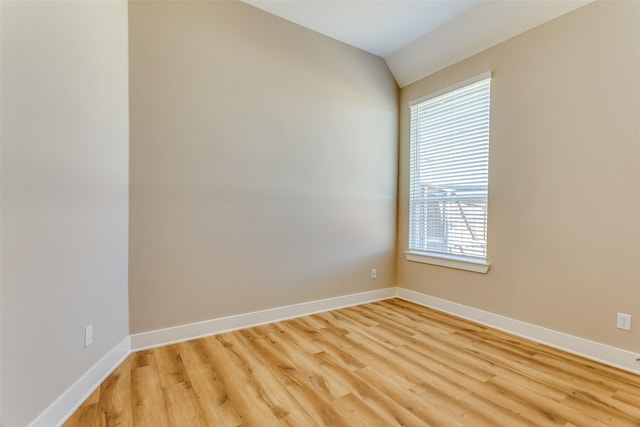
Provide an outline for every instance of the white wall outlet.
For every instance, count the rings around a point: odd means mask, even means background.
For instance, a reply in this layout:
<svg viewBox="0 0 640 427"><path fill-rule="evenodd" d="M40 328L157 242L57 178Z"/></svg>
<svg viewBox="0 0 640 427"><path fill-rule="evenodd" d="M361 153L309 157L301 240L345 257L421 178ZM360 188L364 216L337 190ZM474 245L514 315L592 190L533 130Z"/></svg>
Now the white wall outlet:
<svg viewBox="0 0 640 427"><path fill-rule="evenodd" d="M376 279L377 277L377 271L374 267L372 270L371 268L371 279Z"/></svg>
<svg viewBox="0 0 640 427"><path fill-rule="evenodd" d="M85 348L92 344L93 340L93 327L94 326L90 325L85 328Z"/></svg>
<svg viewBox="0 0 640 427"><path fill-rule="evenodd" d="M632 319L630 314L618 313L617 316L617 328L629 331L631 330L631 321Z"/></svg>

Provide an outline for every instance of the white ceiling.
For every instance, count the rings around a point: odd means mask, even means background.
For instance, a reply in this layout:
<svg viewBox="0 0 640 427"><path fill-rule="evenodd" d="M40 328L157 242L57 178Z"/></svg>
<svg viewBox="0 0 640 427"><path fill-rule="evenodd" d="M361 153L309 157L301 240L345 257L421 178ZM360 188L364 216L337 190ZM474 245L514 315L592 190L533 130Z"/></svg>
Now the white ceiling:
<svg viewBox="0 0 640 427"><path fill-rule="evenodd" d="M288 20L383 58L438 27L480 1L480 0L432 0L426 1L404 0L250 0L243 0L247 3Z"/></svg>
<svg viewBox="0 0 640 427"><path fill-rule="evenodd" d="M384 58L398 83L402 87L443 68L586 4L593 0L242 0L246 3L320 33Z"/></svg>

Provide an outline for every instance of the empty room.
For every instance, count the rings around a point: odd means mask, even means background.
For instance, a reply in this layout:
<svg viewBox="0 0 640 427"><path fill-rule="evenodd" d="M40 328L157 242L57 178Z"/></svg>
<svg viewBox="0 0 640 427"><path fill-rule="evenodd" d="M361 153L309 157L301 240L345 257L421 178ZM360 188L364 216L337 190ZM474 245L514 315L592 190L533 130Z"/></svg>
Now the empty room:
<svg viewBox="0 0 640 427"><path fill-rule="evenodd" d="M0 427L154 426L640 426L640 222L640 0L360 0L206 0L0 0Z"/></svg>

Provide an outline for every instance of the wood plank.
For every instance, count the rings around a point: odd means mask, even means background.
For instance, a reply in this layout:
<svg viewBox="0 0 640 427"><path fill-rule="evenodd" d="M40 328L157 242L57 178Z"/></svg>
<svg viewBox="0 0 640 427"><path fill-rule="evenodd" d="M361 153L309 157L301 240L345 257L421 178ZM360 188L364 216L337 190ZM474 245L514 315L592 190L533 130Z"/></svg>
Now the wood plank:
<svg viewBox="0 0 640 427"><path fill-rule="evenodd" d="M118 367L67 421L64 427L125 426L231 426L343 426L347 427L444 425L449 426L640 426L640 377L599 363L399 299L392 299L327 312L134 353Z"/></svg>
<svg viewBox="0 0 640 427"><path fill-rule="evenodd" d="M157 366L149 364L149 365L133 368L131 372L131 389L133 413L133 418L138 420L136 425L152 427L156 426L161 427L170 427L169 420L163 392L160 382L160 378Z"/></svg>
<svg viewBox="0 0 640 427"><path fill-rule="evenodd" d="M206 418L210 425L233 426L238 426L242 424L242 420L230 401L227 391L217 376L214 367L214 361L210 358L203 340L195 340L183 344L185 349L183 361L184 365Z"/></svg>
<svg viewBox="0 0 640 427"><path fill-rule="evenodd" d="M90 395L78 410L75 411L65 425L69 425L81 427L90 427L96 425L96 421L99 397L100 393L100 387L97 387L95 391Z"/></svg>
<svg viewBox="0 0 640 427"><path fill-rule="evenodd" d="M177 384L181 384L189 380L186 370L182 361L182 357L181 353L182 345L169 345L153 349L154 359L153 364L157 367L161 386L165 388Z"/></svg>
<svg viewBox="0 0 640 427"><path fill-rule="evenodd" d="M131 392L130 385L130 358L128 358L100 385L100 393L97 407L96 426L132 425L133 421Z"/></svg>
<svg viewBox="0 0 640 427"><path fill-rule="evenodd" d="M326 353L314 354L314 358L318 363L330 366L349 383L350 388L357 397L371 407L378 415L380 421L389 426L423 425L425 423L414 415L411 411L395 402L385 393L362 379L357 373L338 363Z"/></svg>
<svg viewBox="0 0 640 427"><path fill-rule="evenodd" d="M333 405L346 423L352 426L370 426L383 425L382 421L372 407L364 403L353 394L350 393L346 395L334 400ZM395 424L388 424L389 421L385 421L384 425L391 426Z"/></svg>
<svg viewBox="0 0 640 427"><path fill-rule="evenodd" d="M465 425L459 420L462 410L454 405L440 406L443 402L442 399L438 399L428 400L408 389L403 383L402 377L370 367L366 367L357 371L360 377L370 383L382 390L395 402L406 408L418 418L430 425L445 425L453 427L457 426L461 427Z"/></svg>
<svg viewBox="0 0 640 427"><path fill-rule="evenodd" d="M224 387L234 407L245 425L278 425L278 419L276 415L282 411L276 404L271 401L265 393L263 387L257 380L245 360L238 357L238 353L232 353L225 347L223 338L219 336L204 339L214 372Z"/></svg>
<svg viewBox="0 0 640 427"><path fill-rule="evenodd" d="M543 395L532 392L522 384L507 380L500 377L496 377L489 382L499 385L504 390L510 391L509 393L523 397L528 402L531 407L541 410L550 415L550 419L566 420L565 422L575 423L579 425L604 427L606 424L599 421L591 411L579 411L572 408Z"/></svg>
<svg viewBox="0 0 640 427"><path fill-rule="evenodd" d="M263 385L265 393L269 398L278 408L282 408L282 411L277 415L280 419L283 425L294 426L312 426L318 424L306 406L301 404L291 395L290 390L285 387L272 376L268 368L261 366L254 371L257 380Z"/></svg>
<svg viewBox="0 0 640 427"><path fill-rule="evenodd" d="M211 425L208 420L206 415L196 396L192 384L188 379L182 382L173 384L163 387L164 397L166 404L166 408L169 420L169 425L176 427L183 426L205 427Z"/></svg>

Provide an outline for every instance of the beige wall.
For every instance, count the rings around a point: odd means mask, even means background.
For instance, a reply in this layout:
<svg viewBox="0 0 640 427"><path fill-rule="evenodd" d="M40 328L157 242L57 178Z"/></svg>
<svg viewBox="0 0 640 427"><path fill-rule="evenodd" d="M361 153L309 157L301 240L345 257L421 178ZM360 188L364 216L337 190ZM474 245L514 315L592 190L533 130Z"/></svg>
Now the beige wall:
<svg viewBox="0 0 640 427"><path fill-rule="evenodd" d="M2 1L1 42L2 63L1 68L1 196L2 210L1 235L2 355L2 422L5 427L25 426L39 415L103 356L128 335L127 285L128 157L127 2L17 2ZM94 344L84 349L84 327L90 324L94 327Z"/></svg>
<svg viewBox="0 0 640 427"><path fill-rule="evenodd" d="M397 88L383 60L297 26L239 2L132 2L129 8L131 140L130 305L131 333L146 331L235 314L391 286L395 284L395 224L397 160ZM370 268L378 268L378 279L370 280Z"/></svg>
<svg viewBox="0 0 640 427"><path fill-rule="evenodd" d="M401 92L400 175L398 261L398 285L446 299L574 335L634 351L640 351L640 169L640 2L595 2L404 88ZM488 257L493 266L487 275L472 273L405 261L403 253L407 247L409 101L488 70L493 70L490 159L489 232ZM615 329L616 312L633 314L636 324L632 333Z"/></svg>
<svg viewBox="0 0 640 427"><path fill-rule="evenodd" d="M622 311L640 318L640 167L640 2L596 2L402 89L400 98L400 176L398 249L396 253L397 89L384 61L237 2L133 2L129 4L130 116L127 107L127 8L124 2L2 2L1 314L2 418L5 427L26 425L128 333L127 296L127 131L130 118L130 330L135 333L233 314L398 285L471 306L634 351L640 351L638 326L630 333L615 329L615 312ZM485 71L494 71L490 171L489 274L483 275L404 261L407 242L408 101ZM83 331L87 324L94 324L94 346L83 349ZM378 268L378 280L368 278L373 267Z"/></svg>

